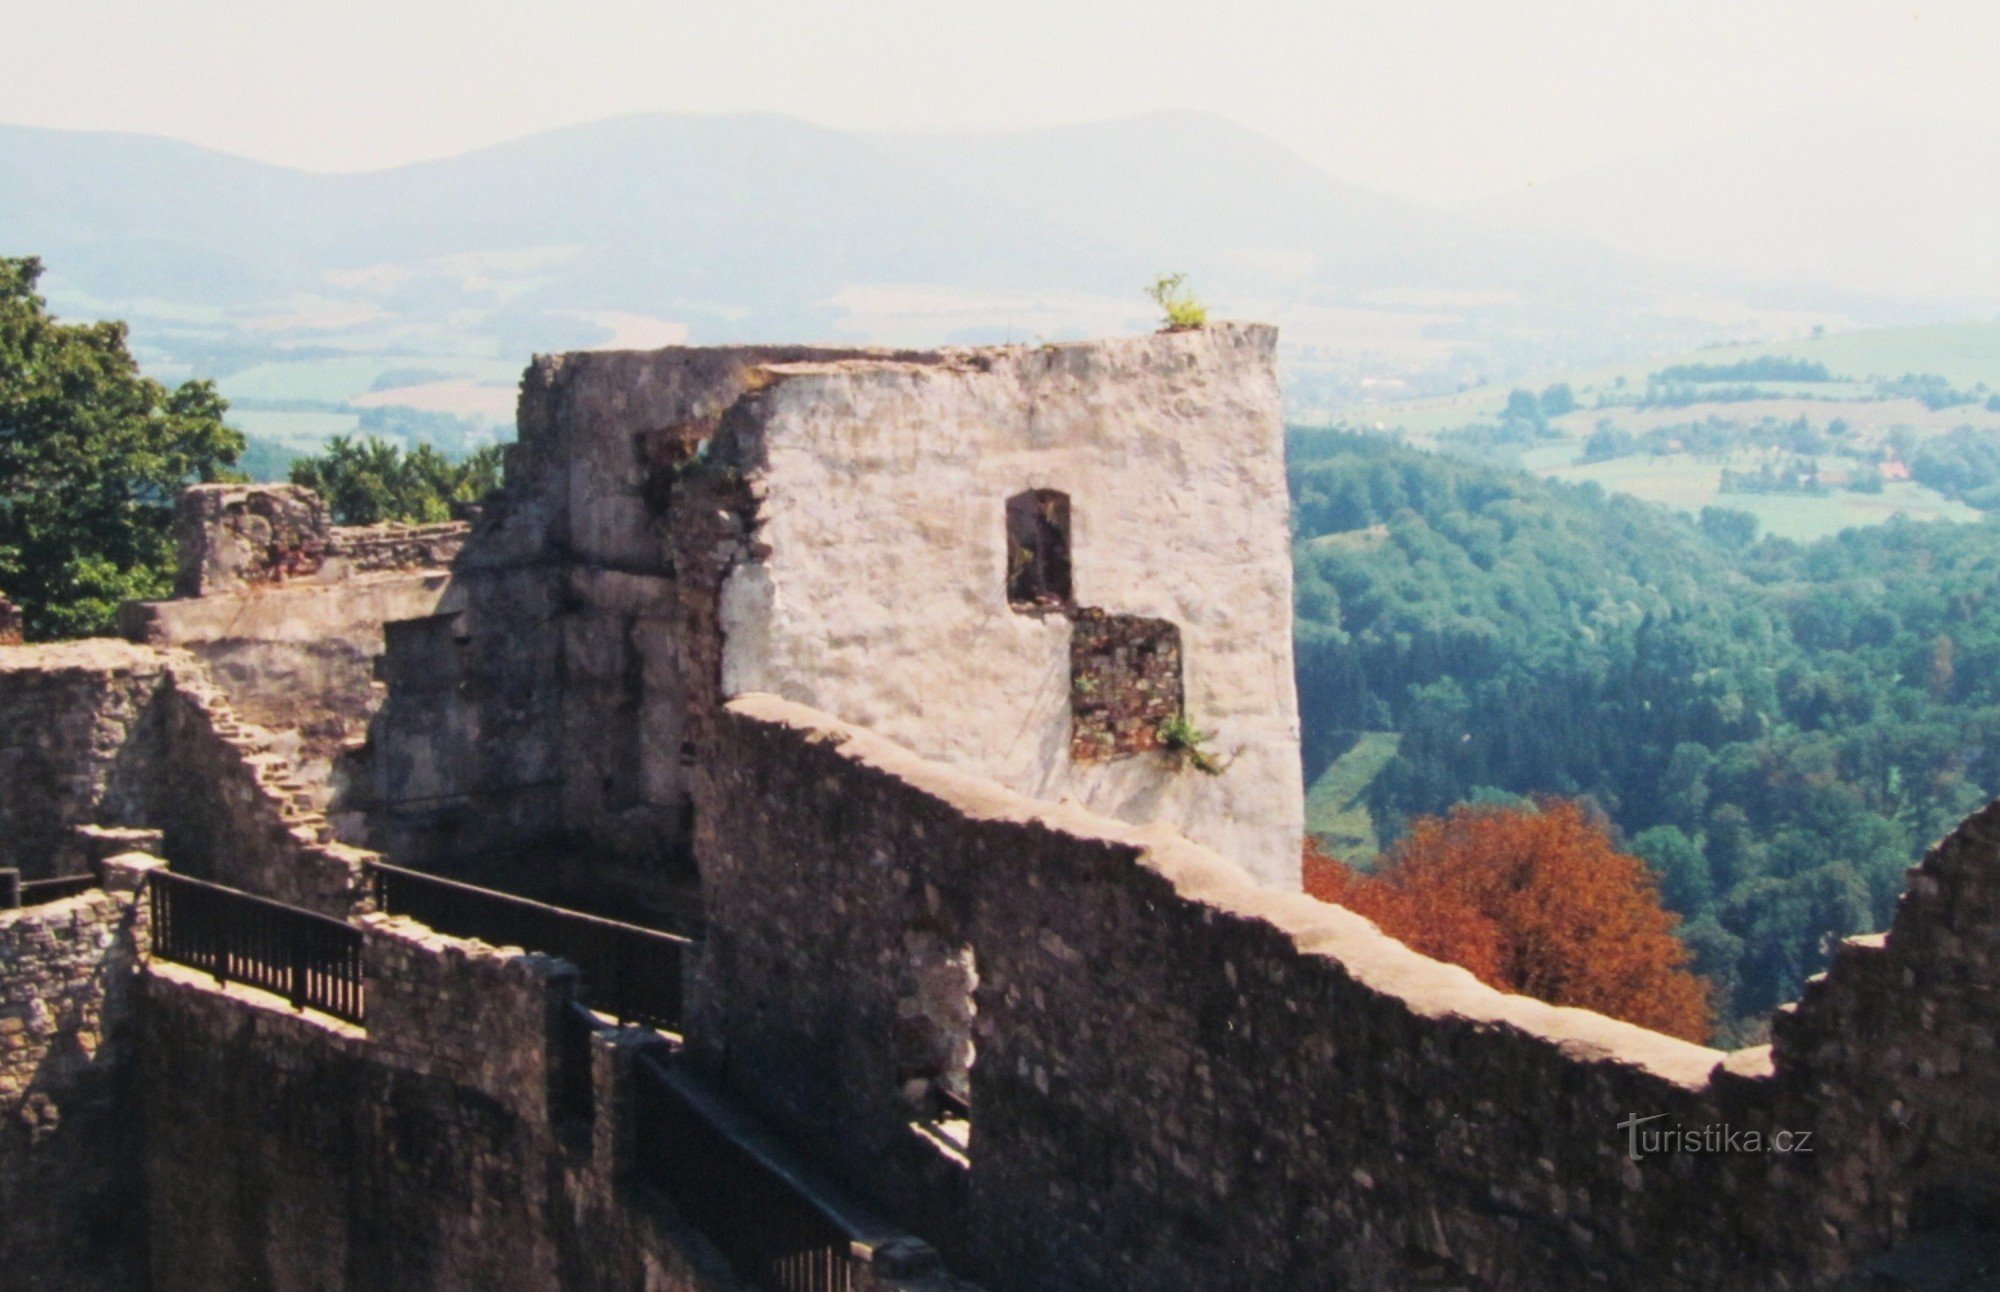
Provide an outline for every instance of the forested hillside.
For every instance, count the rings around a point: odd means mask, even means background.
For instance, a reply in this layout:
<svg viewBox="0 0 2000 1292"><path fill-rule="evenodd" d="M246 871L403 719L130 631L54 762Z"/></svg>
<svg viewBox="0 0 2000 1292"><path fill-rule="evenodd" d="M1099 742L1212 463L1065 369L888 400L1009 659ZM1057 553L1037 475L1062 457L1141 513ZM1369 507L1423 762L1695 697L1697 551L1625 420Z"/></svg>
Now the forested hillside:
<svg viewBox="0 0 2000 1292"><path fill-rule="evenodd" d="M1669 510L1596 489L1536 480L1341 432L1296 431L1291 442L1298 584L1298 666L1309 782L1340 779L1351 746L1380 757L1382 732L1400 733L1395 752L1358 798L1384 842L1410 817L1467 801L1536 794L1582 795L1596 804L1655 869L1703 971L1715 980L1729 1040L1755 1034L1756 1017L1794 994L1837 937L1886 925L1910 861L2000 783L2000 524L1886 524L1805 546L1756 536L1749 517L1711 509L1698 525Z"/></svg>

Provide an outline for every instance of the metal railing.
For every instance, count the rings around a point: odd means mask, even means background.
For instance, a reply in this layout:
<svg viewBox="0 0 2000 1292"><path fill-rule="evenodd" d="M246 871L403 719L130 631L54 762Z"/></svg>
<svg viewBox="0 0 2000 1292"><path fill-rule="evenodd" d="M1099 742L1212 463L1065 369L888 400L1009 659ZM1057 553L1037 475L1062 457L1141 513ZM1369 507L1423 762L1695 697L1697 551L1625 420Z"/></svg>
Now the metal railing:
<svg viewBox="0 0 2000 1292"><path fill-rule="evenodd" d="M153 955L213 974L219 984L238 982L279 994L296 1008L310 1007L359 1024L364 1018L361 930L347 923L222 886L165 871L157 871L149 878Z"/></svg>
<svg viewBox="0 0 2000 1292"><path fill-rule="evenodd" d="M100 886L101 879L95 873L23 881L17 868L0 868L0 911L43 904L78 895Z"/></svg>
<svg viewBox="0 0 2000 1292"><path fill-rule="evenodd" d="M410 917L443 934L479 939L495 946L515 946L568 959L583 972L582 999L591 1007L616 1017L621 1023L637 1023L673 1032L681 1032L683 960L689 939L379 862L373 864L378 904L386 913Z"/></svg>
<svg viewBox="0 0 2000 1292"><path fill-rule="evenodd" d="M24 881L20 885L21 905L26 906L41 904L79 895L101 886L101 880L94 874Z"/></svg>
<svg viewBox="0 0 2000 1292"><path fill-rule="evenodd" d="M848 1230L825 1212L797 1182L717 1125L710 1111L699 1107L681 1081L652 1055L642 1053L633 1064L635 1170L641 1179L664 1192L681 1216L708 1237L743 1282L770 1292L850 1292L856 1285L854 1247Z"/></svg>

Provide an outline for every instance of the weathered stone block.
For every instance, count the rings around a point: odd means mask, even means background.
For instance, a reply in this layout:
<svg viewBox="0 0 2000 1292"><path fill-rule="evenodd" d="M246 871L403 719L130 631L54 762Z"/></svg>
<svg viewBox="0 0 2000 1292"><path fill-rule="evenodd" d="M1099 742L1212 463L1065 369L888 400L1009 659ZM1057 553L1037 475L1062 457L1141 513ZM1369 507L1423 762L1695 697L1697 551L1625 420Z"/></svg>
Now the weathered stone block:
<svg viewBox="0 0 2000 1292"><path fill-rule="evenodd" d="M179 553L176 596L197 597L315 574L325 559L331 531L323 502L312 490L292 485L243 485L217 484L190 486L176 500L174 527Z"/></svg>

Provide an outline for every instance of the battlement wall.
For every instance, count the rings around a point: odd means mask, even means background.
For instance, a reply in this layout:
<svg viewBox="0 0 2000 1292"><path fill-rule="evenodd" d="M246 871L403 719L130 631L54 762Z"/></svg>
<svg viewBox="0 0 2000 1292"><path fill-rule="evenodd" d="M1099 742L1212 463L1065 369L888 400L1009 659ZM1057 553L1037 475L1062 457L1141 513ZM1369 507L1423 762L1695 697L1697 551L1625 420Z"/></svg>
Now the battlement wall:
<svg viewBox="0 0 2000 1292"><path fill-rule="evenodd" d="M1903 1236L1934 1134L1953 1146L1933 1169L1957 1182L1991 1180L1991 992L1964 972L2000 885L1993 813L1934 854L1888 945L1904 944L1900 970L1844 981L1880 953L1857 946L1799 1008L1777 1049L1724 1054L1592 1014L1502 994L1394 942L1348 911L1258 887L1237 865L1172 835L1025 799L798 705L754 695L728 705L698 806L710 941L691 1042L715 1053L742 1086L889 1199L930 1190L917 1146L925 1114L908 1079L952 1023L924 982L934 946L962 948L971 960L970 1149L957 1232L974 1254L967 1270L997 1287L1410 1286L1431 1279L1493 1287L1822 1287ZM1651 1126L1809 1133L1808 1152L1655 1152L1632 1159L1628 1119ZM1969 883L1982 893L1959 915L1924 908ZM1942 929L1962 931L1954 955L1931 956ZM1885 1117L1911 1129L1885 1141Z"/></svg>
<svg viewBox="0 0 2000 1292"><path fill-rule="evenodd" d="M592 1285L565 1279L559 1240L565 1154L550 1125L548 1068L553 1009L573 988L574 970L542 957L439 937L406 921L373 917L364 936L366 1027L293 1010L277 998L243 987L220 989L203 973L155 962L142 980L140 1089L149 1133L145 1158L152 1280L155 1291L306 1286L537 1288Z"/></svg>

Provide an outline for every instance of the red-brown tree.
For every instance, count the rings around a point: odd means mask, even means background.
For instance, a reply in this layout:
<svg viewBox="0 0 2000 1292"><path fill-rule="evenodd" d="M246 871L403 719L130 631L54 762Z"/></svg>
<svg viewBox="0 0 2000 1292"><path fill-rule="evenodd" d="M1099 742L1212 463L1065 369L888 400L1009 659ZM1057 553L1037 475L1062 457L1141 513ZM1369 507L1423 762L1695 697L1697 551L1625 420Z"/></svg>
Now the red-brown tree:
<svg viewBox="0 0 2000 1292"><path fill-rule="evenodd" d="M1709 984L1688 968L1689 954L1674 932L1678 917L1663 908L1652 876L1643 861L1618 851L1606 830L1573 801L1550 800L1533 809L1461 806L1442 818L1420 818L1371 873L1358 873L1307 842L1304 870L1307 893L1366 915L1387 933L1426 955L1461 965L1492 986L1558 1004L1580 1006L1690 1040L1706 1041L1712 1026Z"/></svg>

